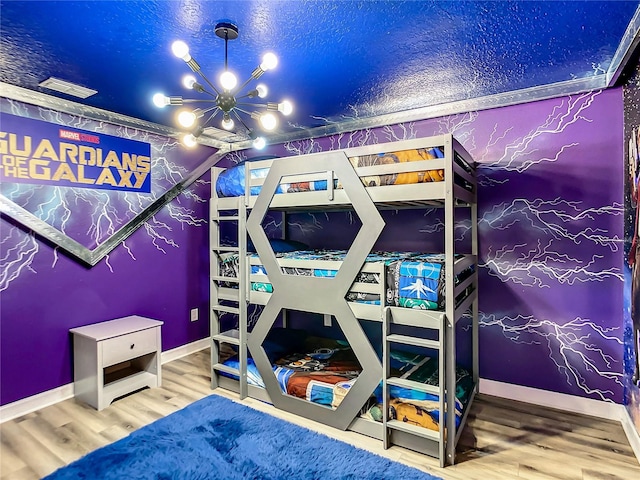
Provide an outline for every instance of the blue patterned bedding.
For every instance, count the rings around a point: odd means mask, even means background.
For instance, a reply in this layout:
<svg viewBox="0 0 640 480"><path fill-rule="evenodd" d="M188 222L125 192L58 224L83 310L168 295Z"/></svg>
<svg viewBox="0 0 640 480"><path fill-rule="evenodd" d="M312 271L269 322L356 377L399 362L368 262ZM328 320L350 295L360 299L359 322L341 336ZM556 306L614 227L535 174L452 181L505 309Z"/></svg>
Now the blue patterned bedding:
<svg viewBox="0 0 640 480"><path fill-rule="evenodd" d="M337 408L357 378L361 370L350 347L343 342L339 343L339 348L326 348L333 340L321 339L310 337L306 341L307 353L294 353L284 354L275 361L272 368L282 392L328 407ZM400 420L434 430L438 430L440 415L439 395L393 386L390 389L389 413L391 418ZM420 383L437 386L439 382L438 358L394 349L391 353L391 375ZM474 386L471 374L464 368L456 367L456 425L459 425L466 405ZM374 421L382 421L382 387L380 383L362 409L361 415ZM248 384L266 388L253 360L249 357L247 372ZM234 356L224 362L228 367L239 368L238 358ZM314 353L321 350L333 352L330 356L314 357ZM223 373L224 376L237 379L234 375ZM320 344L322 348L314 348Z"/></svg>
<svg viewBox="0 0 640 480"><path fill-rule="evenodd" d="M367 257L365 262L383 262L385 266L386 296L385 305L421 309L440 310L444 308L444 254L429 254L410 252L372 252ZM278 259L310 260L343 261L347 251L337 250L303 250L305 251L282 252L275 254ZM282 271L287 274L330 278L336 276L337 270L297 267L282 267ZM380 294L350 291L345 298L349 301L381 305ZM221 264L222 275L233 276L237 274L237 256L229 256ZM380 282L379 275L375 273L361 272L356 278L356 282L363 283L376 284ZM252 282L251 290L271 293L273 289L271 283ZM266 275L263 265L251 265L251 273ZM462 281L472 273L474 269L470 268L456 277L456 283ZM259 258L254 253L251 258Z"/></svg>

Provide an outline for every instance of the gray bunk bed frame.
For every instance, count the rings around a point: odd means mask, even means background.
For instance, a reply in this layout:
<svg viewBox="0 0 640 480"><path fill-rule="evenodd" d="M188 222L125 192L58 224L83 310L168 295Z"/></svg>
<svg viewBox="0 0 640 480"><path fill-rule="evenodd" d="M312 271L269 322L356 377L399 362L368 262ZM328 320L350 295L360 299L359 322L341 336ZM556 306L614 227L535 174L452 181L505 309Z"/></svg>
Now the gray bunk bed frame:
<svg viewBox="0 0 640 480"><path fill-rule="evenodd" d="M455 463L455 450L478 387L477 178L454 162L454 156L459 155L475 170L474 160L451 134L358 147L248 163L245 168L245 195L237 197L217 197L215 185L222 168L213 167L210 212L211 276L211 388L223 388L271 403L276 407L343 430L348 429L382 440L385 448L395 444L438 458L442 467ZM364 369L340 405L335 410L288 395L281 391L262 343L281 312L285 325L287 309L324 314L325 322L334 316ZM445 307L443 311L414 309L384 305L385 287L383 280L377 285L353 283L360 270L376 272L384 279L384 263L363 263L385 224L378 210L435 207L444 208L445 282ZM261 223L268 211L300 211L354 209L363 223L344 260L339 262L276 259ZM438 432L388 418L389 387L395 385L440 395L440 412L455 412L456 370L456 323L471 310L471 356L474 385L458 428L453 415L440 415ZM436 349L439 360L439 387L430 386L390 376L390 347L393 343ZM349 157L432 147L444 147L444 158L412 162L353 168ZM444 180L439 182L365 187L359 177L436 169L444 171ZM456 211L459 207L471 209L471 253L457 258L455 238ZM383 388L383 423L365 419L358 415L363 405L381 380ZM327 179L327 190L274 194L283 178L288 182ZM382 363L363 331L359 319L381 322L383 345ZM332 269L339 270L334 279L292 276L281 273L281 266ZM226 252L238 252L241 274L239 278L220 277L218 256ZM345 298L347 291L362 291L381 294L381 306L349 302ZM238 245L222 246L220 240L221 224L226 221L238 222ZM247 254L247 232L252 239L267 275L251 275L251 260ZM234 345L238 349L239 369L230 368L219 361L222 344ZM248 348L267 389L247 384ZM432 331L425 338L392 333L395 325L406 325ZM263 311L249 335L247 307L249 303L264 305ZM221 331L221 316L227 313L238 315L237 329ZM251 291L251 281L271 282L274 293ZM453 277L471 265L475 266L473 274L456 286ZM251 178L251 170L270 168L265 178ZM250 188L261 186L260 195L250 195ZM465 188L456 183L455 178L462 178L470 188ZM343 188L333 189L335 179L339 179ZM223 282L237 283L237 288L224 287ZM219 374L235 375L236 380Z"/></svg>

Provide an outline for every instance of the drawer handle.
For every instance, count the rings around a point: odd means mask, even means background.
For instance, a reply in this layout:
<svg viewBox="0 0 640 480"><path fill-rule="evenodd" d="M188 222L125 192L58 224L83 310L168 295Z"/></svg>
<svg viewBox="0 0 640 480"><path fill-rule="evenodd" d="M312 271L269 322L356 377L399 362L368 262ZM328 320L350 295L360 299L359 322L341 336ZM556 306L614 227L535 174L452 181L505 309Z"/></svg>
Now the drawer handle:
<svg viewBox="0 0 640 480"><path fill-rule="evenodd" d="M135 345L136 344L131 344L130 349L134 349Z"/></svg>

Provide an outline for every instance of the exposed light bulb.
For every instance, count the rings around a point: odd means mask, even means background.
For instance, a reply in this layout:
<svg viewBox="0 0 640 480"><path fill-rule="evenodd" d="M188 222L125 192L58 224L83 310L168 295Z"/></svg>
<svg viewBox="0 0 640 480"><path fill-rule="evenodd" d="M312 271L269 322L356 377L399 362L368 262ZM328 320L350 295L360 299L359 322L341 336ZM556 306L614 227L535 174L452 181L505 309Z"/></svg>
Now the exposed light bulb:
<svg viewBox="0 0 640 480"><path fill-rule="evenodd" d="M196 116L194 112L186 110L182 110L178 115L177 120L180 125L185 128L189 128L193 126L196 120Z"/></svg>
<svg viewBox="0 0 640 480"><path fill-rule="evenodd" d="M264 71L267 71L273 69L277 66L278 62L278 60L274 53L268 52L263 57L262 62L260 65L260 69Z"/></svg>
<svg viewBox="0 0 640 480"><path fill-rule="evenodd" d="M196 78L192 75L185 75L182 80L182 83L186 89L193 89L195 84L197 83Z"/></svg>
<svg viewBox="0 0 640 480"><path fill-rule="evenodd" d="M291 114L293 110L293 106L291 102L287 100L285 100L278 104L278 111L280 111L283 115L287 116Z"/></svg>
<svg viewBox="0 0 640 480"><path fill-rule="evenodd" d="M268 92L268 88L263 84L258 84L255 89L258 93L258 97L260 98L264 98L267 96Z"/></svg>
<svg viewBox="0 0 640 480"><path fill-rule="evenodd" d="M225 90L231 90L235 88L237 84L237 79L235 75L229 71L226 71L221 74L220 79L220 83Z"/></svg>
<svg viewBox="0 0 640 480"><path fill-rule="evenodd" d="M183 136L182 141L183 144L188 147L191 148L196 147L197 143L196 137L192 134L187 134Z"/></svg>
<svg viewBox="0 0 640 480"><path fill-rule="evenodd" d="M253 140L253 147L259 150L263 149L265 147L266 143L265 139L262 137L258 137Z"/></svg>
<svg viewBox="0 0 640 480"><path fill-rule="evenodd" d="M189 54L189 48L186 43L180 40L178 40L172 43L172 51L175 56L187 62L191 60L191 56Z"/></svg>
<svg viewBox="0 0 640 480"><path fill-rule="evenodd" d="M169 97L167 97L163 94L161 93L157 93L153 96L152 100L155 106L159 108L162 108L169 104Z"/></svg>
<svg viewBox="0 0 640 480"><path fill-rule="evenodd" d="M230 130L234 128L234 122L230 117L228 114L225 114L221 123L221 126L226 130Z"/></svg>
<svg viewBox="0 0 640 480"><path fill-rule="evenodd" d="M272 130L276 127L277 123L277 119L276 116L270 113L266 113L260 116L260 122L263 128L268 131Z"/></svg>

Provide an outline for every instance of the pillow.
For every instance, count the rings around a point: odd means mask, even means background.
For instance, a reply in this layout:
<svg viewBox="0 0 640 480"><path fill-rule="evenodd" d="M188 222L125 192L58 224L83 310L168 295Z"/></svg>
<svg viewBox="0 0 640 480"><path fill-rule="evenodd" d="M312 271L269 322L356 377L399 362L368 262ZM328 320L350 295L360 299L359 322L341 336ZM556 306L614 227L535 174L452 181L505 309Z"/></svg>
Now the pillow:
<svg viewBox="0 0 640 480"><path fill-rule="evenodd" d="M262 346L270 360L277 360L280 356L294 352L299 352L303 350L306 336L306 331L298 329L274 327L270 330L262 344Z"/></svg>
<svg viewBox="0 0 640 480"><path fill-rule="evenodd" d="M298 250L308 250L309 246L301 242L291 240L279 239L269 239L271 247L275 253L279 253L290 252ZM247 244L247 251L254 253L256 252L255 247L253 243L249 237Z"/></svg>

